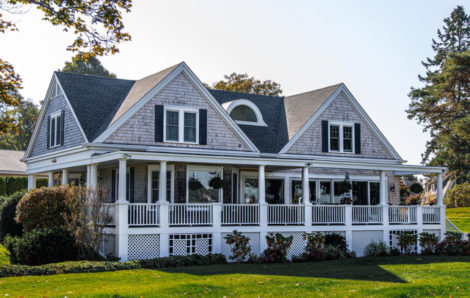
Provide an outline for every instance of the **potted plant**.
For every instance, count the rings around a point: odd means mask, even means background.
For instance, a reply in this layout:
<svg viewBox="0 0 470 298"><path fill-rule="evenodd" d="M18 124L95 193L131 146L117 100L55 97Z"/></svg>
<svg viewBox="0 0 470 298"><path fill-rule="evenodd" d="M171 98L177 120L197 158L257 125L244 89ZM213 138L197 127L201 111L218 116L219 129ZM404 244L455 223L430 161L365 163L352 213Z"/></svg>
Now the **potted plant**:
<svg viewBox="0 0 470 298"><path fill-rule="evenodd" d="M349 197L345 197L347 196L343 197L340 200L340 204L347 205L351 204L352 203L352 199Z"/></svg>
<svg viewBox="0 0 470 298"><path fill-rule="evenodd" d="M219 189L223 187L224 182L221 178L220 176L215 176L209 180L209 186L214 189Z"/></svg>

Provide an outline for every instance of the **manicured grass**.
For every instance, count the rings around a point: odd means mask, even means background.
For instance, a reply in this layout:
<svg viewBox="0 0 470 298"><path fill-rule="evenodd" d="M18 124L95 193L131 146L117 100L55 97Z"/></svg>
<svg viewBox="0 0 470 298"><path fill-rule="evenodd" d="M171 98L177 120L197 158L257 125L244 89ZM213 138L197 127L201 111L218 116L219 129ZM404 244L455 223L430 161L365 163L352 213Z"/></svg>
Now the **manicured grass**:
<svg viewBox="0 0 470 298"><path fill-rule="evenodd" d="M446 211L446 217L454 223L462 232L466 233L470 233L470 207L465 207L463 208L447 208Z"/></svg>
<svg viewBox="0 0 470 298"><path fill-rule="evenodd" d="M423 296L470 296L470 257L411 256L401 257L346 259L313 263L239 265L235 264L171 268L164 270L132 270L98 273L69 274L4 278L0 279L0 297L7 294L11 297L24 296L45 296L52 297L56 296L131 297L181 296L186 295L194 297L198 296L229 297L247 296L251 297L266 296L328 296L351 297L374 296L412 297Z"/></svg>
<svg viewBox="0 0 470 298"><path fill-rule="evenodd" d="M9 264L10 264L10 260L9 253L4 247L5 246L0 245L0 265Z"/></svg>

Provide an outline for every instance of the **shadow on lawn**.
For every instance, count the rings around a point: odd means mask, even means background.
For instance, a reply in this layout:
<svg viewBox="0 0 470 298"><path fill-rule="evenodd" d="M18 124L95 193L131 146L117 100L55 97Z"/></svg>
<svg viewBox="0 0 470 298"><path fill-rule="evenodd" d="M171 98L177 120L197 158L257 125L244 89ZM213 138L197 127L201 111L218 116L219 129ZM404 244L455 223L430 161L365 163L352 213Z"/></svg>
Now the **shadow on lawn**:
<svg viewBox="0 0 470 298"><path fill-rule="evenodd" d="M202 266L186 267L166 268L161 271L176 273L182 273L198 275L250 274L271 275L301 277L326 278L358 280L402 283L406 283L407 281L379 266L382 265L413 265L448 262L470 262L470 257L423 256L411 256L407 257L360 258L318 262L275 264L233 264Z"/></svg>

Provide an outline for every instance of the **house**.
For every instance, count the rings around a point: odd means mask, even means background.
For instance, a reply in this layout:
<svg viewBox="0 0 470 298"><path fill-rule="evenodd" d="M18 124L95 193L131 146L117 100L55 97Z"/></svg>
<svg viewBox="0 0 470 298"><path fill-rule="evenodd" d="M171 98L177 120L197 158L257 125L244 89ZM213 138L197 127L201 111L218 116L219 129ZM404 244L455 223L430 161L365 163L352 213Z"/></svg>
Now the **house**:
<svg viewBox="0 0 470 298"><path fill-rule="evenodd" d="M425 181L424 186L424 190L422 194L422 200L426 203L434 202L436 200L437 194L437 178L435 177L430 177ZM443 176L443 188L442 192L443 194L443 198L445 198L447 194L447 191L451 189L454 186L455 182L452 178L449 173L444 173Z"/></svg>
<svg viewBox="0 0 470 298"><path fill-rule="evenodd" d="M445 231L445 211L442 201L442 168L407 165L380 131L344 84L337 85L286 97L264 96L206 89L189 67L184 62L139 80L125 80L57 72L53 74L30 144L25 154L30 189L35 187L35 175L48 172L49 177L60 174L62 184L69 184L73 176L75 183L105 190L107 206L113 219L106 230L105 252L114 254L124 260L173 255L220 253L230 255L230 247L223 241L224 236L236 229L249 237L253 253L260 254L266 247L265 235L272 231L295 236L288 256L301 254L304 248L303 232L339 232L344 235L350 248L360 255L364 247L373 240L396 246L397 235L405 231L421 232L428 231L442 236ZM437 206L399 206L399 175L437 173ZM353 199L353 204L340 204L344 197Z"/></svg>
<svg viewBox="0 0 470 298"><path fill-rule="evenodd" d="M25 151L14 150L0 149L0 176L27 176L26 171L26 164L20 160L24 157Z"/></svg>

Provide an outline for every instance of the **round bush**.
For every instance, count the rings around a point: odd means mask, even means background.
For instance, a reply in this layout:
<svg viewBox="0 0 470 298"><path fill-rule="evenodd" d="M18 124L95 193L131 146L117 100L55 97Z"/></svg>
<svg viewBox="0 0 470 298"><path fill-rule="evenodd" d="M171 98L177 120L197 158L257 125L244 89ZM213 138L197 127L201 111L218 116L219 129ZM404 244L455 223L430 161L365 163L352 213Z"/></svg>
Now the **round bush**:
<svg viewBox="0 0 470 298"><path fill-rule="evenodd" d="M470 183L465 183L456 185L453 187L447 192L446 199L445 203L447 207L451 208L466 207L470 207Z"/></svg>
<svg viewBox="0 0 470 298"><path fill-rule="evenodd" d="M78 259L78 249L75 244L75 239L68 231L62 228L55 228L51 229L36 229L30 232L25 233L22 237L13 237L7 236L4 241L6 248L10 251L12 262L26 265L39 265L49 263L76 260Z"/></svg>
<svg viewBox="0 0 470 298"><path fill-rule="evenodd" d="M22 225L18 223L14 220L17 206L24 194L23 192L18 192L9 197L7 197L0 207L0 241L3 241L6 235L17 236L21 236L22 232Z"/></svg>
<svg viewBox="0 0 470 298"><path fill-rule="evenodd" d="M373 241L367 245L364 249L364 256L373 256L371 257L386 256L390 254L390 252L389 248L384 241L376 242Z"/></svg>
<svg viewBox="0 0 470 298"><path fill-rule="evenodd" d="M410 185L409 189L412 193L419 194L423 192L423 189L424 191L422 184L418 182L415 182Z"/></svg>
<svg viewBox="0 0 470 298"><path fill-rule="evenodd" d="M326 246L331 246L338 249L342 252L344 252L348 249L347 248L346 238L340 234L336 233L327 233L329 234L325 234L324 239L325 239L324 244Z"/></svg>
<svg viewBox="0 0 470 298"><path fill-rule="evenodd" d="M70 188L62 186L57 186L53 187L36 189L25 194L18 204L15 218L17 222L22 224L25 231L31 231L37 228L50 228L59 227L64 225L64 214L69 214L70 211L66 204L67 198L71 195L73 195Z"/></svg>

